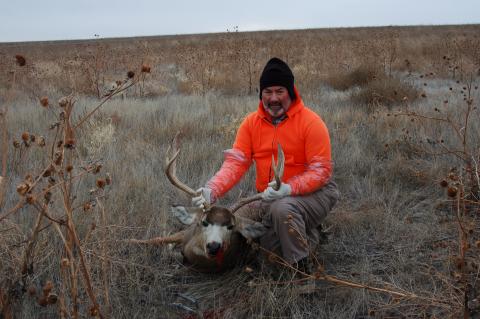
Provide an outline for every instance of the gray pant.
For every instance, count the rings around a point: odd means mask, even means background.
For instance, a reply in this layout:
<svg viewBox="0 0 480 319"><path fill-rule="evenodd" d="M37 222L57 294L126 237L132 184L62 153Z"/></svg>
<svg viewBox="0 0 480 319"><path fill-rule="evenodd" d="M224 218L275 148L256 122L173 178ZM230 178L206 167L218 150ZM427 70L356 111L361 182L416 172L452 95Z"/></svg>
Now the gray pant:
<svg viewBox="0 0 480 319"><path fill-rule="evenodd" d="M279 254L288 262L292 264L308 256L310 247L316 246L319 241L319 226L336 203L339 197L339 193L335 182L331 181L316 192L302 196L289 196L273 201L266 202L262 201L253 202L239 209L235 214L244 217L249 218L255 221L261 221L268 229L267 233L260 238L260 245L267 250Z"/></svg>

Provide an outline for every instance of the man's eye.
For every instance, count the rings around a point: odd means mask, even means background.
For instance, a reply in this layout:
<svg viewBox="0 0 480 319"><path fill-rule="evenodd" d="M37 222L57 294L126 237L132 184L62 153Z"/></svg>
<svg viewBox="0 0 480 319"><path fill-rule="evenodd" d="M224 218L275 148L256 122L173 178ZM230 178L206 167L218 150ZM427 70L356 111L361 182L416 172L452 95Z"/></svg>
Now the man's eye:
<svg viewBox="0 0 480 319"><path fill-rule="evenodd" d="M202 224L204 227L208 227L209 224L208 223L205 219L204 221L203 219Z"/></svg>

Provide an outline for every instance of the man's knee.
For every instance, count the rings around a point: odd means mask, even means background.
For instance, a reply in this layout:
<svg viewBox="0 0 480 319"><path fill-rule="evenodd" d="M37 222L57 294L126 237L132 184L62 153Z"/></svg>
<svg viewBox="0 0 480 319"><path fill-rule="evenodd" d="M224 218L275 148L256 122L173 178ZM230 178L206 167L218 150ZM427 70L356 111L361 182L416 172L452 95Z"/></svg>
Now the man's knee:
<svg viewBox="0 0 480 319"><path fill-rule="evenodd" d="M292 215L292 217L296 217L298 214L295 203L295 200L291 197L285 197L275 201L270 205L269 209L271 216L273 220L281 221L286 219L289 218L289 215Z"/></svg>

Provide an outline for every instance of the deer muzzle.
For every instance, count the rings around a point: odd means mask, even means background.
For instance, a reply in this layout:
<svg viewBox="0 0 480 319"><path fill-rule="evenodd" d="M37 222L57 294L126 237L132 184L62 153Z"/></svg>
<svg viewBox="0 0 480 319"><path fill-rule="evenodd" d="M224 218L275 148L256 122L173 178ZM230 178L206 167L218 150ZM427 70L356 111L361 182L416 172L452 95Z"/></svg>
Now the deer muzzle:
<svg viewBox="0 0 480 319"><path fill-rule="evenodd" d="M221 249L222 248L222 244L217 242L210 242L206 244L207 252L209 256L216 256Z"/></svg>

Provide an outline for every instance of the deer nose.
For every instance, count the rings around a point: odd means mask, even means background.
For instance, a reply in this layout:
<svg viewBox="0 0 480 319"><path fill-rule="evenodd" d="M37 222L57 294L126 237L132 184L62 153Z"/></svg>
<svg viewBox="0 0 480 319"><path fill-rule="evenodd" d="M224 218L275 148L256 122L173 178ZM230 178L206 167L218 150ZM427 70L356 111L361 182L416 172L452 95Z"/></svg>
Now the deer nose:
<svg viewBox="0 0 480 319"><path fill-rule="evenodd" d="M207 243L206 247L209 255L216 255L219 251L221 247L221 244L217 242L209 242L211 243Z"/></svg>

